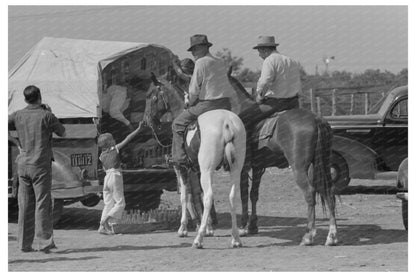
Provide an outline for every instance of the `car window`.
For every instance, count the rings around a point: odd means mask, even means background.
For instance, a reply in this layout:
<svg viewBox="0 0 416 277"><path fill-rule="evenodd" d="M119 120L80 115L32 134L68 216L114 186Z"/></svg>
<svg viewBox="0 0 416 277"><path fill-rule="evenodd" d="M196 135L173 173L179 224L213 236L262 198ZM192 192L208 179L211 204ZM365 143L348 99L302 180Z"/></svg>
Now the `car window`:
<svg viewBox="0 0 416 277"><path fill-rule="evenodd" d="M391 117L397 119L407 119L408 117L408 100L407 98L398 102L393 108L391 112Z"/></svg>

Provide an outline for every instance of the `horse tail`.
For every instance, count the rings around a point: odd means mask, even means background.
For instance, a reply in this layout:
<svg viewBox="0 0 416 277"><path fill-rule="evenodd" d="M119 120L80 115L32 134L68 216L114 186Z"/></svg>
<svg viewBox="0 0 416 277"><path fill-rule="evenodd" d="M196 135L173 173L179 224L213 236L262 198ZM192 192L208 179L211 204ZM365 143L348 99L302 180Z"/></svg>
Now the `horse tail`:
<svg viewBox="0 0 416 277"><path fill-rule="evenodd" d="M225 146L224 151L225 158L228 163L230 169L233 165L235 161L235 157L236 149L234 143L233 144L235 133L233 129L233 125L231 121L227 119L224 123L223 126L223 134L224 142Z"/></svg>
<svg viewBox="0 0 416 277"><path fill-rule="evenodd" d="M313 185L319 194L320 195L324 210L325 212L325 199L332 202L328 204L332 207L335 203L335 198L333 189L333 184L330 171L331 163L332 132L332 130L329 123L320 118L317 118L317 140L315 148L314 158L313 163Z"/></svg>

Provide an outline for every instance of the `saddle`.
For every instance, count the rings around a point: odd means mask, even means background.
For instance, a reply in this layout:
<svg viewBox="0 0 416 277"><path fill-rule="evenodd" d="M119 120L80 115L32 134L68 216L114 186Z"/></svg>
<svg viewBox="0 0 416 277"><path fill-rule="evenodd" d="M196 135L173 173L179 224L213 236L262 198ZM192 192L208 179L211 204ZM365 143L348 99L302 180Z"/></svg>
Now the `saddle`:
<svg viewBox="0 0 416 277"><path fill-rule="evenodd" d="M280 111L282 112L277 112L271 115L267 118L259 122L255 127L253 131L252 140L255 141L270 140L270 139L273 135L274 132L277 127L277 121L279 117L279 115L285 112L286 111Z"/></svg>

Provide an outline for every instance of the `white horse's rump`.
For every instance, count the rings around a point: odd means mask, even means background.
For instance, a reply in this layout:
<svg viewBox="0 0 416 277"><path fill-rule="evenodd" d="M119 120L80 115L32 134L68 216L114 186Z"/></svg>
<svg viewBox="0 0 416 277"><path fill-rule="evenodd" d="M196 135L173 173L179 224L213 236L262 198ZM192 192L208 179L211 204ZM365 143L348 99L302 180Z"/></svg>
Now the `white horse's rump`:
<svg viewBox="0 0 416 277"><path fill-rule="evenodd" d="M238 231L235 210L235 200L236 188L239 188L241 171L244 163L246 146L246 132L243 124L239 117L230 111L224 110L212 110L201 115L198 119L201 135L201 140L198 158L201 175L200 181L203 192L203 200L204 208L201 223L196 237L194 241L194 246L198 248L202 248L203 237L207 234L205 231L210 232L208 228L209 214L213 200L213 191L212 187L213 173L225 157L229 165L230 169L231 188L229 197L232 222L232 246L237 247L242 246ZM184 171L178 172L180 176L182 211L181 227L178 232L180 236L186 235L186 227L187 221L186 212L186 208L189 204L189 199L186 191L187 179L183 175Z"/></svg>
<svg viewBox="0 0 416 277"><path fill-rule="evenodd" d="M237 247L242 246L237 226L235 208L235 196L236 186L239 187L240 183L240 175L244 163L246 146L246 132L243 124L240 118L235 114L226 110L214 110L202 114L198 119L201 132L201 143L198 155L198 159L201 173L201 184L204 195L204 210L200 228L194 242L195 247L202 247L202 241L212 203L213 195L212 185L213 173L225 155L230 167L230 174L231 188L229 197L232 222L232 246Z"/></svg>

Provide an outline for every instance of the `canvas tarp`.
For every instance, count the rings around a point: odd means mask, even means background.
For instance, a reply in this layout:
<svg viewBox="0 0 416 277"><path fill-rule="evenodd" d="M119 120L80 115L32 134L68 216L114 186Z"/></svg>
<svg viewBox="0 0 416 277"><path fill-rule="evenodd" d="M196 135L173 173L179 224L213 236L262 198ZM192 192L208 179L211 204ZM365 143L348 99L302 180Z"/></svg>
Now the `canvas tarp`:
<svg viewBox="0 0 416 277"><path fill-rule="evenodd" d="M100 115L97 108L100 102L101 72L111 62L127 54L149 46L158 47L169 50L163 46L152 44L143 43L108 41L81 40L75 39L45 37L26 54L9 72L8 85L8 110L9 114L26 106L23 95L24 88L29 85L34 85L40 88L43 102L51 106L54 114L59 118L82 118L96 117Z"/></svg>

